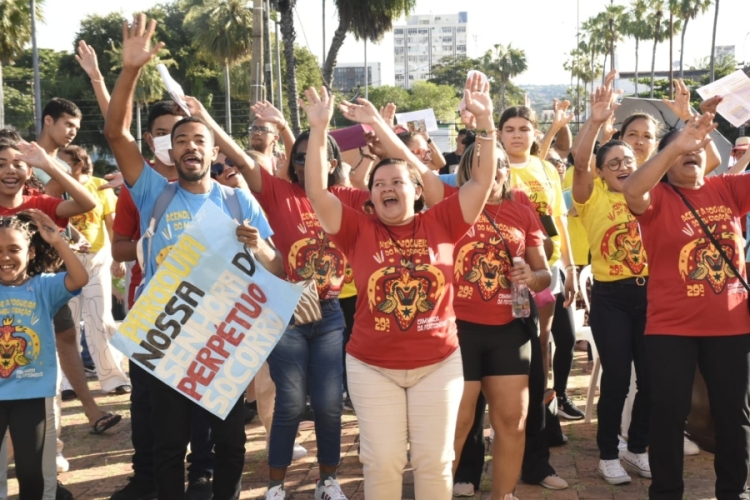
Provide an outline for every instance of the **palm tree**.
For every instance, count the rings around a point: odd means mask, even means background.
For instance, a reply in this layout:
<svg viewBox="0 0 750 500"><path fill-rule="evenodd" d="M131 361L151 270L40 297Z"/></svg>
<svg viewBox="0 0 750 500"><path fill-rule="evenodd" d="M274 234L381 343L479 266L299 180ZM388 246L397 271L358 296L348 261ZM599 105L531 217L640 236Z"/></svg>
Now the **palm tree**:
<svg viewBox="0 0 750 500"><path fill-rule="evenodd" d="M654 98L655 72L655 68L656 52L658 44L668 39L670 35L670 31L669 12L666 7L665 0L651 0L649 19L653 28L651 33L654 44L653 43L650 86L650 98ZM681 20L677 19L672 24L672 36L681 30Z"/></svg>
<svg viewBox="0 0 750 500"><path fill-rule="evenodd" d="M300 122L298 102L298 95L296 71L296 64L294 50L296 35L293 18L296 0L278 0L278 8L281 15L280 27L283 43L283 48L286 67L287 95L291 126L296 137L300 132Z"/></svg>
<svg viewBox="0 0 750 500"><path fill-rule="evenodd" d="M142 110L151 103L161 99L166 89L160 74L157 68L157 64L163 64L167 67L177 67L177 62L173 59L169 58L170 52L166 49L161 49L151 61L147 65L142 68L136 87L133 98L134 105L136 109L136 116L137 138L139 149L141 148L142 128L141 116ZM105 51L115 63L112 68L112 72L119 72L122 68L122 49L121 44L115 46L113 43L111 49Z"/></svg>
<svg viewBox="0 0 750 500"><path fill-rule="evenodd" d="M638 74L639 52L639 44L640 40L646 40L652 37L653 26L647 18L648 8L649 6L646 0L634 0L631 4L631 10L629 11L626 23L627 33L635 39L635 69L634 73L635 79L635 96L638 97Z"/></svg>
<svg viewBox="0 0 750 500"><path fill-rule="evenodd" d="M713 82L715 79L715 47L717 27L718 22L719 8L719 0L715 0L715 14L713 27L712 40L710 59L710 82Z"/></svg>
<svg viewBox="0 0 750 500"><path fill-rule="evenodd" d="M689 20L694 19L700 14L705 13L710 6L712 0L670 0L670 8L677 18L683 21L681 38L680 61L680 78L683 78L684 74L683 66L684 60L684 47L686 30Z"/></svg>
<svg viewBox="0 0 750 500"><path fill-rule="evenodd" d="M337 62L337 56L348 32L353 34L356 41L363 40L376 43L380 41L385 33L391 31L393 20L409 13L416 6L416 0L373 0L366 2L359 0L335 0L339 18L339 24L328 52L323 70L323 80L329 87L333 82L333 72Z"/></svg>
<svg viewBox="0 0 750 500"><path fill-rule="evenodd" d="M594 65L597 56L604 55L604 61L602 65L602 71L606 66L606 61L608 54L609 46L605 43L607 38L606 27L602 25L604 17L601 14L588 19L582 24L582 29L588 36L586 44L589 49L591 57L592 73L594 72ZM601 77L604 79L604 70ZM592 82L592 93L593 91L593 80Z"/></svg>
<svg viewBox="0 0 750 500"><path fill-rule="evenodd" d="M3 81L3 64L10 64L22 54L25 46L31 39L30 10L30 4L28 0L0 0L0 128L5 128ZM44 0L36 0L36 17L41 20L41 13L40 6Z"/></svg>
<svg viewBox="0 0 750 500"><path fill-rule="evenodd" d="M486 65L490 71L487 76L494 76L500 84L501 103L500 112L504 110L506 106L506 89L508 81L527 70L527 64L525 51L512 47L512 42L506 46L499 44L495 44L494 51L488 51L485 55Z"/></svg>
<svg viewBox="0 0 750 500"><path fill-rule="evenodd" d="M193 33L194 44L203 54L217 59L222 62L224 69L225 91L226 133L232 134L230 71L230 67L250 57L252 46L252 8L247 6L247 0L204 0L190 8L183 24Z"/></svg>
<svg viewBox="0 0 750 500"><path fill-rule="evenodd" d="M612 2L607 5L604 12L600 13L602 26L610 58L610 70L615 69L615 48L617 43L623 39L623 35L626 34L626 26L625 11L626 7L622 5L616 5Z"/></svg>

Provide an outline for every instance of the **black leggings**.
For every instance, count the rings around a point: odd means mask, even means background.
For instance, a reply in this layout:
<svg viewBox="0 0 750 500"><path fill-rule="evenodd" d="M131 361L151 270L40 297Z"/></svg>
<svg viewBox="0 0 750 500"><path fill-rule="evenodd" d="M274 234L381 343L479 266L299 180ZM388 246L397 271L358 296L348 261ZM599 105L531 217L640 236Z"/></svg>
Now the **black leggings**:
<svg viewBox="0 0 750 500"><path fill-rule="evenodd" d="M706 382L711 413L715 424L716 451L714 459L716 498L722 500L749 499L746 483L750 459L750 334L734 336L696 337L669 335L647 335L645 340L647 361L651 387L651 408L649 458L653 477L649 490L649 498L653 500L682 500L684 491L683 474L683 436L686 420L691 407L692 388L697 364Z"/></svg>
<svg viewBox="0 0 750 500"><path fill-rule="evenodd" d="M19 500L41 500L44 489L44 478L42 468L42 453L45 437L46 420L45 399L40 397L33 399L9 400L0 401L0 436L4 436L9 427L13 444L16 469L16 476L19 483Z"/></svg>
<svg viewBox="0 0 750 500"><path fill-rule="evenodd" d="M558 397L562 397L566 394L568 378L572 368L576 336L575 336L574 313L573 307L564 307L564 294L560 293L556 295L556 301L554 315L551 332L555 343L555 350L552 363L554 382L554 389Z"/></svg>

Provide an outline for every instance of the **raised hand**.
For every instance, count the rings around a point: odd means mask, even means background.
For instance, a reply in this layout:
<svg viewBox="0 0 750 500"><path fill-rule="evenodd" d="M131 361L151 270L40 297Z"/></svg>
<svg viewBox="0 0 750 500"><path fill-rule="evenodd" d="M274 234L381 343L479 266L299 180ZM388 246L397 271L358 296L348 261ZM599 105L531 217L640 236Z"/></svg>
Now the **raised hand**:
<svg viewBox="0 0 750 500"><path fill-rule="evenodd" d="M286 121L282 113L268 101L260 101L251 106L251 110L255 113L256 117L264 121L272 123L282 128L286 125Z"/></svg>
<svg viewBox="0 0 750 500"><path fill-rule="evenodd" d="M466 109L463 109L460 114L461 121L467 130L472 130L476 129L476 119L472 113Z"/></svg>
<svg viewBox="0 0 750 500"><path fill-rule="evenodd" d="M352 103L347 101L343 101L339 104L339 108L343 115L349 120L364 124L372 124L382 119L382 118L378 111L372 103L361 97L357 99L357 103Z"/></svg>
<svg viewBox="0 0 750 500"><path fill-rule="evenodd" d="M662 102L674 113L682 120L689 120L692 115L690 104L690 91L682 79L674 79L675 95L674 101L666 99L662 99Z"/></svg>
<svg viewBox="0 0 750 500"><path fill-rule="evenodd" d="M678 150L680 154L685 154L697 151L705 147L712 139L710 134L719 125L713 122L715 115L711 113L706 114L693 116L686 124L685 128L682 129L677 136L669 145Z"/></svg>
<svg viewBox="0 0 750 500"><path fill-rule="evenodd" d="M144 13L134 15L132 24L128 26L127 22L123 22L123 39L122 50L123 68L139 69L146 65L164 46L164 42L159 42L152 47L151 41L156 25L156 21L152 19L148 21Z"/></svg>
<svg viewBox="0 0 750 500"><path fill-rule="evenodd" d="M304 92L306 100L299 98L299 104L305 112L311 127L327 127L333 115L334 98L325 87L321 87L321 91L320 95L312 86Z"/></svg>
<svg viewBox="0 0 750 500"><path fill-rule="evenodd" d="M101 74L98 65L97 55L95 51L91 46L87 45L85 41L81 40L79 43L75 57L76 60L91 79L97 79L101 78Z"/></svg>
<svg viewBox="0 0 750 500"><path fill-rule="evenodd" d="M394 128L395 126L395 114L397 108L394 103L387 103L385 106L380 108L380 114L383 119L388 125L389 127Z"/></svg>
<svg viewBox="0 0 750 500"><path fill-rule="evenodd" d="M617 75L617 71L618 70L614 69L609 71L605 77L604 86L613 86L614 81Z"/></svg>
<svg viewBox="0 0 750 500"><path fill-rule="evenodd" d="M466 85L464 90L464 94L466 109L473 114L477 121L489 119L491 123L493 110L492 100L489 93L489 82L482 82L481 74L476 73L467 79Z"/></svg>
<svg viewBox="0 0 750 500"><path fill-rule="evenodd" d="M183 96L183 99L189 110L191 115L197 117L204 118L208 114L205 108L202 104L197 98L190 96ZM186 116L184 111L176 102L173 108L173 113L182 116Z"/></svg>
<svg viewBox="0 0 750 500"><path fill-rule="evenodd" d="M598 87L591 98L591 118L595 123L602 124L609 121L614 115L615 110L620 106L614 103L614 99L616 95L611 86L607 86L603 87Z"/></svg>
<svg viewBox="0 0 750 500"><path fill-rule="evenodd" d="M702 114L709 113L716 114L718 105L725 99L721 96L715 96L701 102L699 106Z"/></svg>
<svg viewBox="0 0 750 500"><path fill-rule="evenodd" d="M554 113L553 120L551 127L556 130L559 130L568 125L574 117L574 113L567 113L570 106L570 101L568 100L559 101L554 98L553 105L553 109Z"/></svg>
<svg viewBox="0 0 750 500"><path fill-rule="evenodd" d="M37 167L46 172L51 163L50 158L43 148L35 142L29 143L24 141L18 144L19 150L21 154L16 156L17 159L26 163L31 166Z"/></svg>
<svg viewBox="0 0 750 500"><path fill-rule="evenodd" d="M36 209L28 209L23 212L33 219L40 235L46 242L53 246L64 242L62 236L58 227L49 216L40 210Z"/></svg>

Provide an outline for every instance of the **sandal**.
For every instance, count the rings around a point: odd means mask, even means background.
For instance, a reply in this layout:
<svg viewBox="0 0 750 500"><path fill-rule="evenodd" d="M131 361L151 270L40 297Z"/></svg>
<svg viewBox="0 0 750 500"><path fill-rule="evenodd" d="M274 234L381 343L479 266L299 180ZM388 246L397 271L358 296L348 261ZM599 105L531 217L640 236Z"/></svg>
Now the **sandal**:
<svg viewBox="0 0 750 500"><path fill-rule="evenodd" d="M123 416L109 412L104 415L105 416L100 417L90 429L90 434L98 435L109 429L120 422Z"/></svg>

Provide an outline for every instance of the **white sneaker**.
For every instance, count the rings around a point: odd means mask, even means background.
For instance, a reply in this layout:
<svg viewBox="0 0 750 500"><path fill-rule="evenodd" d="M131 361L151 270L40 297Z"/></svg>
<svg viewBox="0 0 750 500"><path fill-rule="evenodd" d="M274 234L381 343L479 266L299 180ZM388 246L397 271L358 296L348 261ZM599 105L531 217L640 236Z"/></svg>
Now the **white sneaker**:
<svg viewBox="0 0 750 500"><path fill-rule="evenodd" d="M69 463L60 452L56 456L56 464L57 472L59 473L63 473L68 471L69 469Z"/></svg>
<svg viewBox="0 0 750 500"><path fill-rule="evenodd" d="M267 490L265 494L265 500L284 500L285 496L285 492L281 485L273 487Z"/></svg>
<svg viewBox="0 0 750 500"><path fill-rule="evenodd" d="M618 435L618 450L621 452L625 450L627 450L627 441L623 437L622 435Z"/></svg>
<svg viewBox="0 0 750 500"><path fill-rule="evenodd" d="M319 479L316 484L315 494L314 496L315 500L347 500L347 497L343 493L338 482L334 479L326 479L322 485Z"/></svg>
<svg viewBox="0 0 750 500"><path fill-rule="evenodd" d="M304 447L299 444L295 442L293 449L293 451L292 460L295 461L299 460L307 456L308 452Z"/></svg>
<svg viewBox="0 0 750 500"><path fill-rule="evenodd" d="M607 460L601 460L600 458L598 469L600 475L604 478L606 482L613 485L626 484L631 482L631 478L623 468L619 459Z"/></svg>
<svg viewBox="0 0 750 500"><path fill-rule="evenodd" d="M637 454L627 450L620 453L620 458L628 465L636 469L641 477L650 478L652 477L649 462L648 453L641 453Z"/></svg>
<svg viewBox="0 0 750 500"><path fill-rule="evenodd" d="M453 489L453 497L473 497L475 493L474 485L471 483L465 482L462 482L454 484Z"/></svg>
<svg viewBox="0 0 750 500"><path fill-rule="evenodd" d="M684 439L684 456L691 456L700 454L700 449L696 443L689 439L685 434Z"/></svg>

